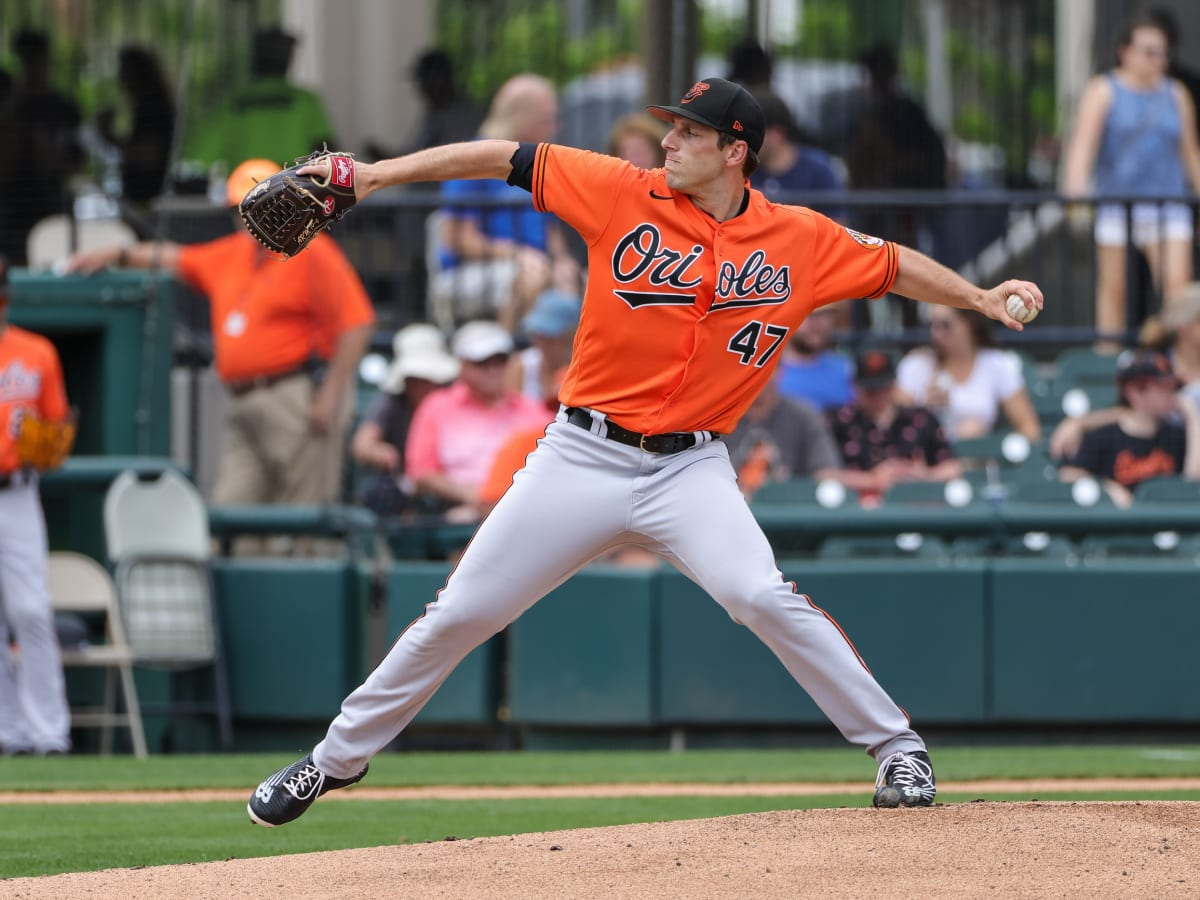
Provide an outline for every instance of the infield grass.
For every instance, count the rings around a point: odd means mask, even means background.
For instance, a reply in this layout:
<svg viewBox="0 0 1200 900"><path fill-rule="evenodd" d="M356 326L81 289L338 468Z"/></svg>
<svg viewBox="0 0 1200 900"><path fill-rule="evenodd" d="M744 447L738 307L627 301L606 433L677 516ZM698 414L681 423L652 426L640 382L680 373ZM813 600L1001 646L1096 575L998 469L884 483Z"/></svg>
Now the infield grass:
<svg viewBox="0 0 1200 900"><path fill-rule="evenodd" d="M766 811L868 805L876 766L863 753L850 748L834 750L557 753L383 753L374 759L366 784L373 786L610 784L639 783L862 782L862 790L850 795L758 797L659 797L319 802L303 819L278 830L249 825L243 802L175 802L138 804L0 805L0 877L226 859L498 835L526 835L542 831ZM0 791L176 790L194 788L235 788L249 793L262 778L295 757L275 755L159 756L141 762L125 757L20 758L0 760ZM977 795L954 792L952 782L988 778L1104 777L1200 777L1200 745L1159 746L947 748L933 752L945 802L970 802ZM1200 800L1200 791L1041 793L1039 799Z"/></svg>

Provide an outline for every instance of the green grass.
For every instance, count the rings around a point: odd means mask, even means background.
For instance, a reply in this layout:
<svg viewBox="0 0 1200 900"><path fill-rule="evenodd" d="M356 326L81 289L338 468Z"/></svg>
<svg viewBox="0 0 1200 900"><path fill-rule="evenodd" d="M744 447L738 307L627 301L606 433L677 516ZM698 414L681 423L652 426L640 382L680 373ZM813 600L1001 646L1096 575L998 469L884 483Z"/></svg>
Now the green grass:
<svg viewBox="0 0 1200 900"><path fill-rule="evenodd" d="M846 750L637 752L380 754L373 762L367 785L525 785L662 782L735 783L785 781L862 782L862 790L850 795L807 797L712 797L321 802L301 820L279 830L250 826L242 802L0 806L0 877L247 857L521 833L636 822L708 817L760 811L868 805L875 766L863 753ZM272 755L154 757L146 761L83 756L46 759L17 758L0 761L0 791L234 788L249 791L266 775L295 757ZM979 778L1109 777L1200 777L1200 746L947 748L934 751L945 802L968 802L978 795L954 791L953 782ZM1038 799L1200 799L1200 791L1038 793ZM989 795L989 799L1029 800L1030 795Z"/></svg>
<svg viewBox="0 0 1200 900"><path fill-rule="evenodd" d="M875 765L862 751L848 748L825 750L776 750L754 751L699 750L675 754L663 751L486 753L482 752L384 753L372 760L367 783L373 786L476 785L530 785L668 782L672 783L833 782L874 779ZM251 788L273 770L293 761L301 751L296 754L276 755L155 756L141 762L128 757L17 758L0 761L0 791L181 789L198 788ZM932 748L939 779L1075 777L1200 777L1200 745L1082 746Z"/></svg>

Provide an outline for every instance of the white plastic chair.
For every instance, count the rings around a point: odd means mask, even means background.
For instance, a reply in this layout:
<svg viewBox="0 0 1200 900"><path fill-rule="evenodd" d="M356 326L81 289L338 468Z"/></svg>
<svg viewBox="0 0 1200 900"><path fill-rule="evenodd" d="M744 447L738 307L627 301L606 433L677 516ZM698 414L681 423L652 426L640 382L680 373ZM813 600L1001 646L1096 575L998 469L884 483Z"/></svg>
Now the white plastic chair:
<svg viewBox="0 0 1200 900"><path fill-rule="evenodd" d="M215 700L211 703L168 703L164 711L169 715L216 714L223 747L232 745L232 721L228 688L210 572L210 543L207 510L200 492L180 474L169 469L146 481L128 469L114 480L105 496L104 521L107 552L116 567L117 598L135 660L139 665L177 671L211 667Z"/></svg>
<svg viewBox="0 0 1200 900"><path fill-rule="evenodd" d="M128 727L134 754L139 760L147 757L147 749L143 724L133 673L133 651L127 641L116 597L116 587L109 573L98 562L82 554L57 550L48 554L48 580L52 608L58 612L78 613L87 616L102 615L104 619L105 644L86 643L76 648L64 648L61 654L63 667L104 668L105 680L103 705L98 707L71 707L72 727L95 727L101 730L100 752L108 756L112 751L112 734L114 727ZM125 704L125 712L118 711L116 687L119 680Z"/></svg>

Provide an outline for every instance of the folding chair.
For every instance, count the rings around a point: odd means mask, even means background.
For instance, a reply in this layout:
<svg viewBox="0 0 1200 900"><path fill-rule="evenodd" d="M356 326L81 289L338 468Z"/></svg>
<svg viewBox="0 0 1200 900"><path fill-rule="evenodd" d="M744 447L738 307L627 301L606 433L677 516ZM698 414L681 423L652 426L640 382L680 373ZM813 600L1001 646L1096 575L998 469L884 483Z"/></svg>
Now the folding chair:
<svg viewBox="0 0 1200 900"><path fill-rule="evenodd" d="M48 555L48 576L51 605L56 612L77 613L86 617L103 616L105 641L101 644L85 643L77 647L64 647L61 654L63 667L104 668L104 704L97 707L71 707L71 723L73 727L101 729L100 753L107 755L112 754L112 734L114 727L128 728L134 754L139 760L147 757L147 749L143 725L133 672L133 652L126 638L116 597L116 587L109 573L96 561L82 554L57 550ZM126 711L118 711L116 689L119 680Z"/></svg>
<svg viewBox="0 0 1200 900"><path fill-rule="evenodd" d="M143 480L131 469L114 479L105 497L104 520L107 551L116 568L117 597L136 664L174 672L209 668L213 677L213 701L178 702L174 699L157 710L172 718L180 716L215 715L223 748L232 747L232 714L210 569L210 541L207 511L199 491L179 473L168 469L156 478Z"/></svg>

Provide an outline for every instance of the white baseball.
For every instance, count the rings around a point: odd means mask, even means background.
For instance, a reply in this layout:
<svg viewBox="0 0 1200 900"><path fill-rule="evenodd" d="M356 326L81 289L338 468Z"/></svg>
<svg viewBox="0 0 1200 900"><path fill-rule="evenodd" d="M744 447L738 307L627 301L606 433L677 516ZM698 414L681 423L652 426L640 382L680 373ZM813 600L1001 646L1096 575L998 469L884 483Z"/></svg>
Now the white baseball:
<svg viewBox="0 0 1200 900"><path fill-rule="evenodd" d="M1006 310L1011 317L1022 323L1027 323L1033 320L1038 315L1039 311L1036 305L1031 308L1026 307L1023 299L1019 294L1013 293L1008 296L1006 303Z"/></svg>

